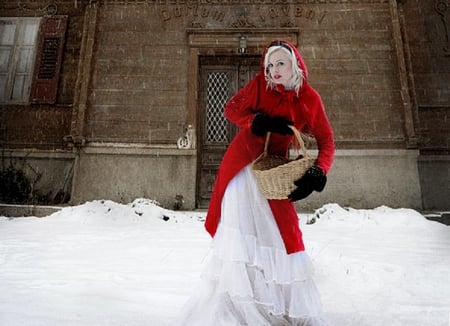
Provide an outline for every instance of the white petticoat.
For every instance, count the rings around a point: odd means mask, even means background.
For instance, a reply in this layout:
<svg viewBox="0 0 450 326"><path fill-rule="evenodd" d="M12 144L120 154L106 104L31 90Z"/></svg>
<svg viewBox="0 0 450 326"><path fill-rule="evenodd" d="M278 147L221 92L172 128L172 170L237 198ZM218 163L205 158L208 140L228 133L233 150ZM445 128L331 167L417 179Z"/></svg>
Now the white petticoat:
<svg viewBox="0 0 450 326"><path fill-rule="evenodd" d="M320 298L312 278L312 265L305 251L288 255L268 203L259 190L250 167L245 167L228 185L222 203L221 220L212 244L212 248L201 281L184 307L175 325L180 326L281 326L285 325L306 326L330 325L322 315Z"/></svg>

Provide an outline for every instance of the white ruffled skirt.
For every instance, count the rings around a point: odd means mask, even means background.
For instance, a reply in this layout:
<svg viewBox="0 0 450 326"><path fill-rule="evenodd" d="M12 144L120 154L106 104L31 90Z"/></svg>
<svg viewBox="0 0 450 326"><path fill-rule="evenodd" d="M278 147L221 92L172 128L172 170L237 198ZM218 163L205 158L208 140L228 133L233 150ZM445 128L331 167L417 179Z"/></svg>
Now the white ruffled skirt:
<svg viewBox="0 0 450 326"><path fill-rule="evenodd" d="M322 314L320 298L312 278L312 265L305 251L288 255L268 203L259 190L250 167L246 167L229 183L222 202L221 220L213 241L213 245L200 282L191 298L187 302L174 325L181 326L282 326L286 325L305 326L318 326L329 325Z"/></svg>

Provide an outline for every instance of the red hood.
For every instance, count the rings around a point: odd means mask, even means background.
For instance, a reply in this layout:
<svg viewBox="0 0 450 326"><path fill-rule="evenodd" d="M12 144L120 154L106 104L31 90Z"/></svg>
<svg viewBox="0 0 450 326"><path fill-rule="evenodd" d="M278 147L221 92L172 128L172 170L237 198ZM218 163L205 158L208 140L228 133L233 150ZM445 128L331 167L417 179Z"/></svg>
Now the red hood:
<svg viewBox="0 0 450 326"><path fill-rule="evenodd" d="M291 48L297 59L298 64L301 69L303 72L303 83L302 88L303 88L307 81L308 75L308 71L304 61L296 46L292 43L290 41L279 39L275 39L273 40L267 44L263 52L261 59L260 69L261 69L262 76L264 76L264 60L268 49L273 42L278 42L276 41L282 42L286 44Z"/></svg>

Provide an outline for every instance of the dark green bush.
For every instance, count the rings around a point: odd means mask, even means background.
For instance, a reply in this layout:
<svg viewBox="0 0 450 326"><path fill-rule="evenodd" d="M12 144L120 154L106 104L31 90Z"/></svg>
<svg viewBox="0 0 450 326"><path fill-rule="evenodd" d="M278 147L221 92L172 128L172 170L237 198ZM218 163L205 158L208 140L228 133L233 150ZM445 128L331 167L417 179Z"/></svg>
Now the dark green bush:
<svg viewBox="0 0 450 326"><path fill-rule="evenodd" d="M5 169L0 171L0 201L5 203L14 204L21 204L26 203L29 199L31 195L31 183L23 171L17 169L12 166Z"/></svg>

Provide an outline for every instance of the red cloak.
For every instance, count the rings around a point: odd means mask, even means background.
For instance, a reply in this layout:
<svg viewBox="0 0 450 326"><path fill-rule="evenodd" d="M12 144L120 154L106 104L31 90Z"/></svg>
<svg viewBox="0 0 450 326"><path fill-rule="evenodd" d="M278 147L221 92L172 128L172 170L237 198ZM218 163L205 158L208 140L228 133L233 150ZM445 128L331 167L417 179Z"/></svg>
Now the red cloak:
<svg viewBox="0 0 450 326"><path fill-rule="evenodd" d="M319 94L307 83L307 69L301 56L296 47L291 42L283 41L291 47L304 74L304 80L298 94L293 90L285 90L283 86L279 85L274 89L268 89L264 75L264 58L267 46L262 56L261 70L252 80L227 102L224 111L225 117L240 127L240 130L229 146L220 165L208 210L206 218L205 227L211 237L215 235L221 215L221 204L227 185L238 172L257 158L263 151L265 137L260 137L253 134L250 129L252 121L256 112L262 111L271 116L281 116L293 121L296 128L300 130L306 130L315 137L319 151L316 164L327 174L333 162L335 148L332 130ZM293 203L287 200L268 200L288 254L304 250L304 246L296 210ZM268 153L287 156L289 147L293 139L292 135L285 136L273 133L271 136Z"/></svg>

